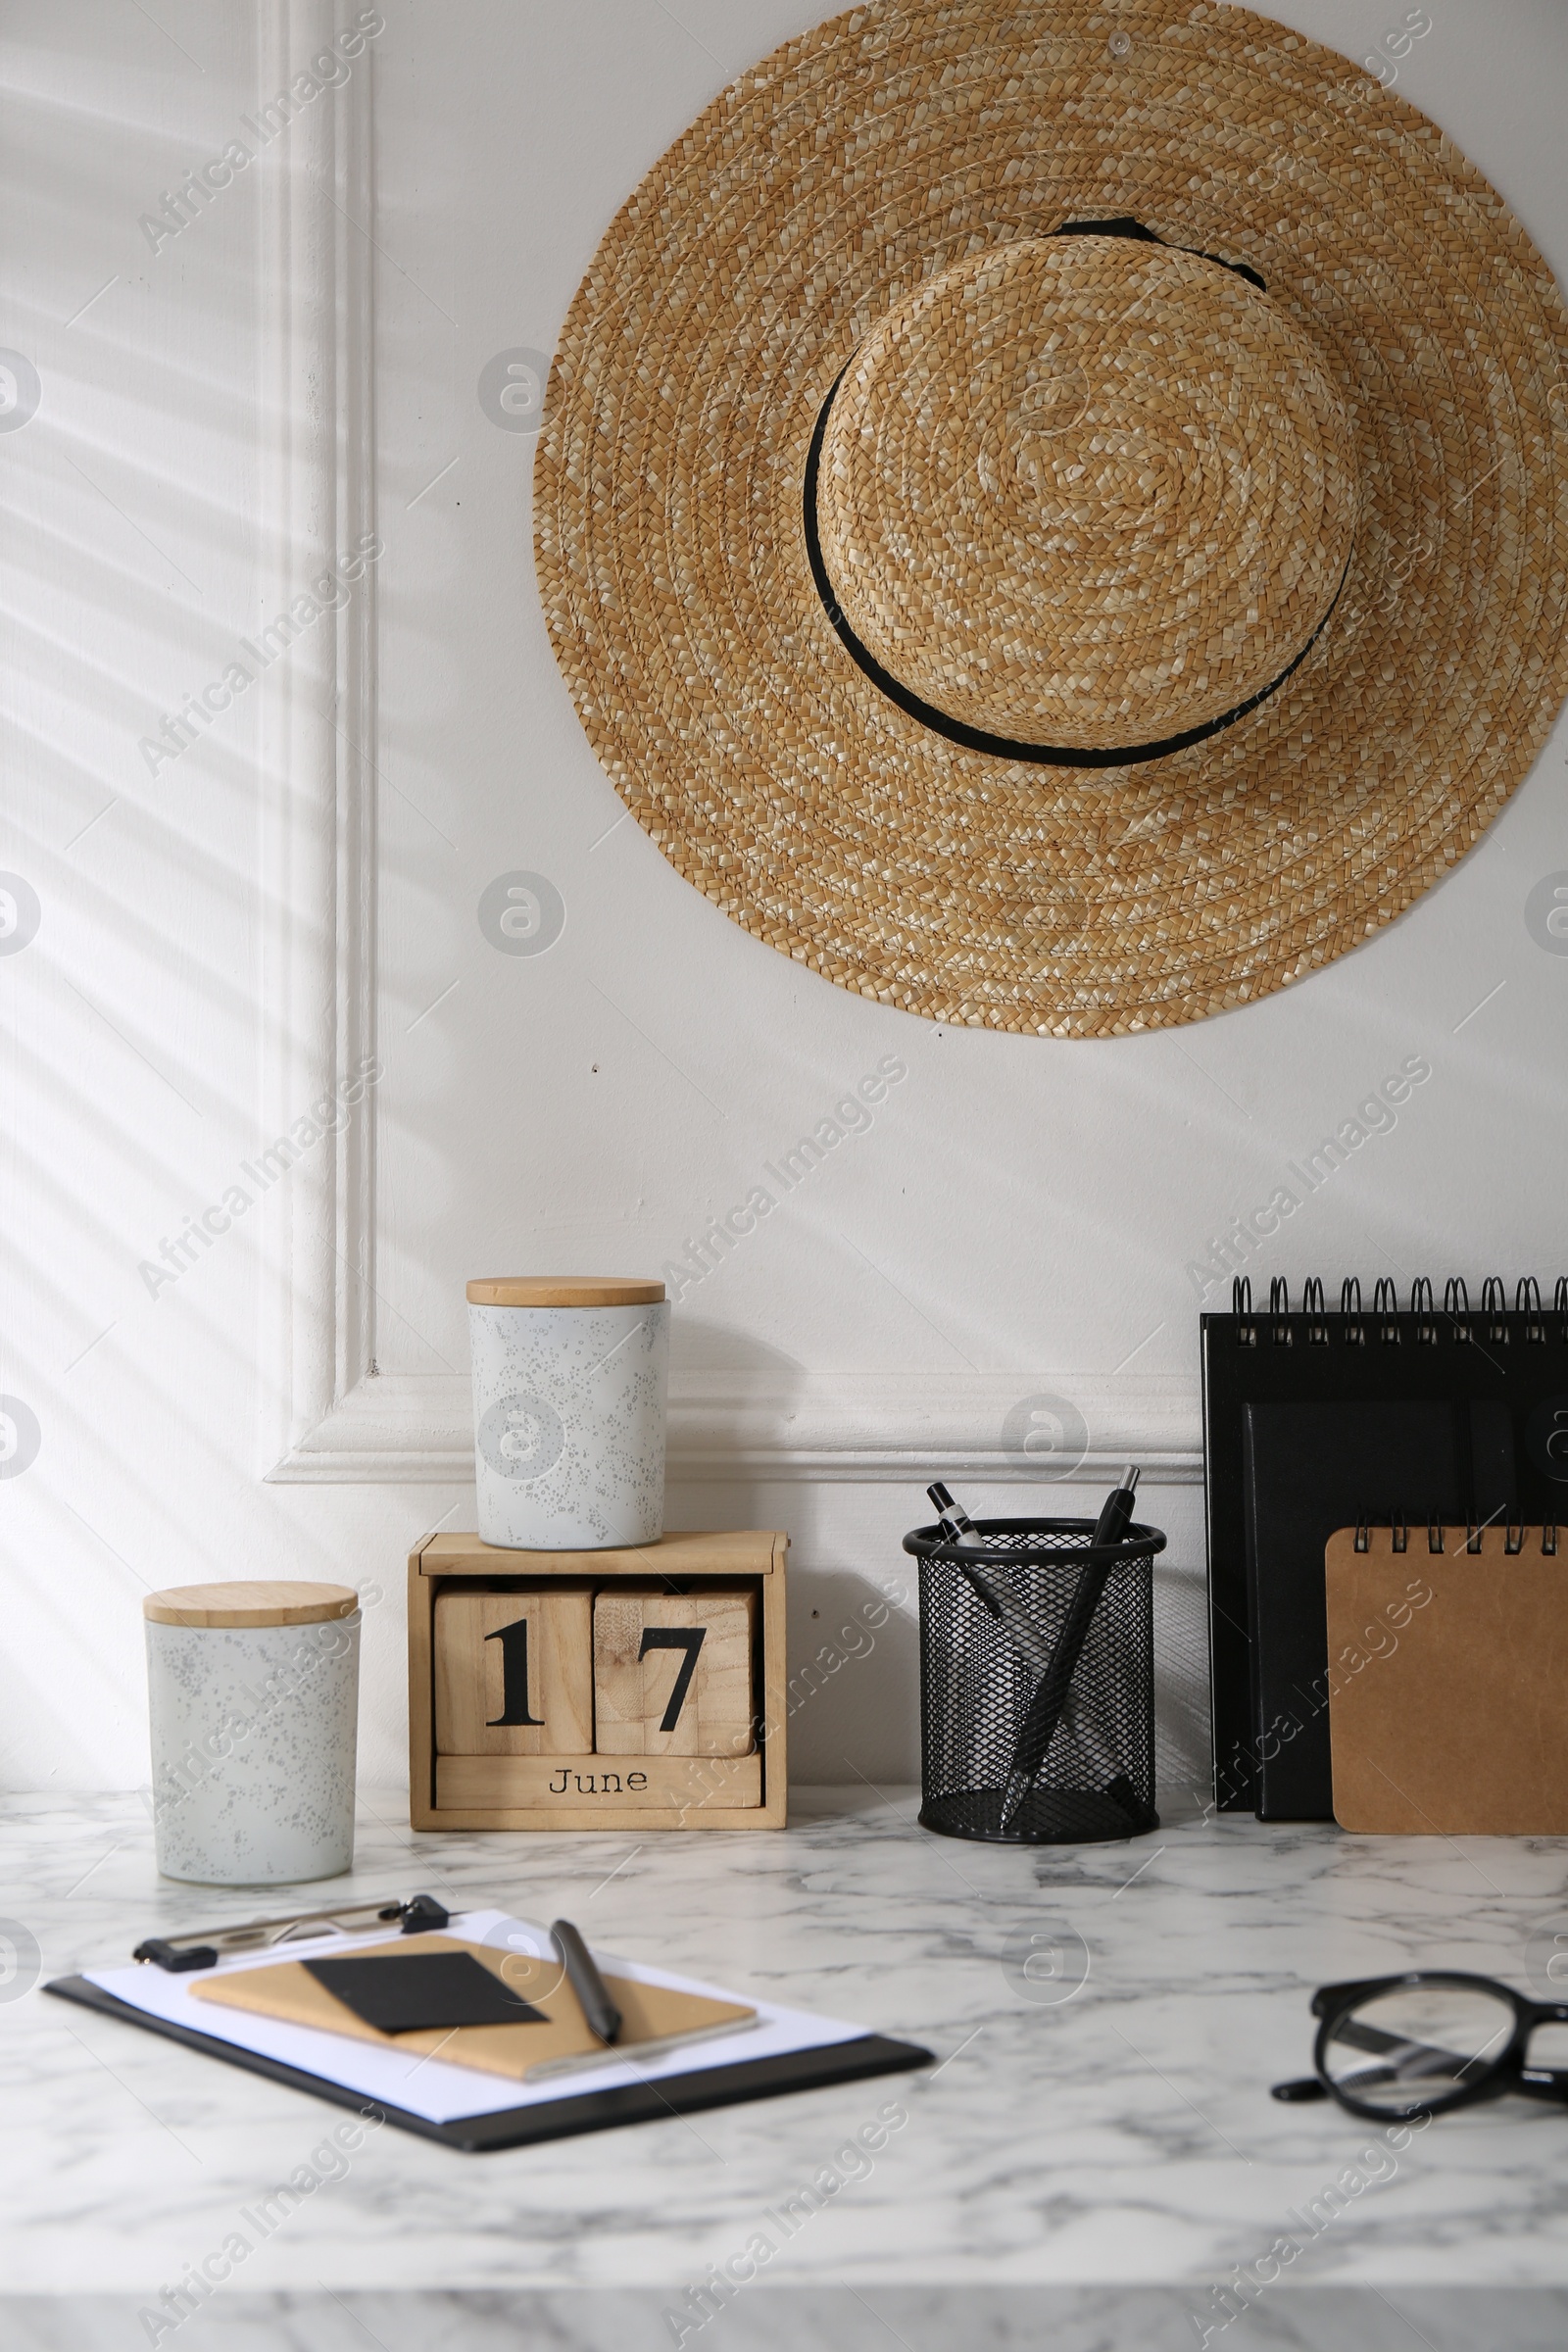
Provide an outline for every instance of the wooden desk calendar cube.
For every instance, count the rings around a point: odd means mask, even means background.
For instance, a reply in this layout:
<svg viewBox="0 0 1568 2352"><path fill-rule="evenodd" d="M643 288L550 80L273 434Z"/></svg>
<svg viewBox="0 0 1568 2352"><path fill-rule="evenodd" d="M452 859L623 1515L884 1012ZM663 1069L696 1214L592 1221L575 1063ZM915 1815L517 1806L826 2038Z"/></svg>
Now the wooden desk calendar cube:
<svg viewBox="0 0 1568 2352"><path fill-rule="evenodd" d="M593 1607L593 1662L596 1750L602 1754L728 1756L750 1754L756 1748L752 1676L758 1602L754 1592L710 1587L682 1595L652 1590L600 1591Z"/></svg>
<svg viewBox="0 0 1568 2352"><path fill-rule="evenodd" d="M785 1534L769 1531L667 1535L658 1544L612 1551L540 1553L489 1546L473 1534L426 1538L409 1560L411 1822L416 1829L612 1830L781 1828L786 1818ZM636 1605L636 1617L606 1616L608 1694L596 1697L591 1634L596 1597ZM555 1745L558 1735L581 1738L586 1687L589 1736L579 1746ZM557 1614L539 1612L546 1599L565 1605Z"/></svg>
<svg viewBox="0 0 1568 2352"><path fill-rule="evenodd" d="M438 1754L581 1755L594 1747L593 1587L563 1580L559 1590L504 1592L455 1579L437 1592L433 1609L434 1717Z"/></svg>

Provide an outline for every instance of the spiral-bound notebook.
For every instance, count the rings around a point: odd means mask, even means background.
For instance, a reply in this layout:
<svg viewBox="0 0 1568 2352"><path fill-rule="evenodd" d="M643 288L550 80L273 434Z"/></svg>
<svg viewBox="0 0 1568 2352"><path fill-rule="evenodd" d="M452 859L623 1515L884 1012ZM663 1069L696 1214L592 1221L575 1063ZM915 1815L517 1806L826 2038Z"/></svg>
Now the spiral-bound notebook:
<svg viewBox="0 0 1568 2352"><path fill-rule="evenodd" d="M1263 1818L1333 1819L1324 1554L1331 1535L1361 1523L1554 1524L1568 1487L1568 1277L1558 1281L1548 1309L1534 1279L1520 1281L1510 1307L1500 1280L1489 1279L1474 1309L1462 1279L1448 1281L1442 1309L1424 1280L1401 1308L1392 1282L1379 1281L1367 1308L1354 1277L1343 1284L1338 1312L1326 1312L1322 1282L1312 1281L1293 1312L1285 1283L1274 1282L1267 1309L1253 1308L1248 1280L1238 1279L1232 1312L1201 1317L1213 1750L1216 1805L1223 1811L1253 1809Z"/></svg>
<svg viewBox="0 0 1568 2352"><path fill-rule="evenodd" d="M1330 1540L1325 1558L1335 1818L1348 1831L1396 1835L1568 1836L1568 1545L1554 1526L1508 1528L1344 1528Z"/></svg>

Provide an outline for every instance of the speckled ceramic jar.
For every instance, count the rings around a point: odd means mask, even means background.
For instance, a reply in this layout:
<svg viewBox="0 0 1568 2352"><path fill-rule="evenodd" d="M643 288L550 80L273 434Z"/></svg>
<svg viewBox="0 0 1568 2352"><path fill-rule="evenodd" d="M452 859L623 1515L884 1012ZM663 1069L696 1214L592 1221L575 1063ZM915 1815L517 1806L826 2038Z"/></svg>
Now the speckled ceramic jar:
<svg viewBox="0 0 1568 2352"><path fill-rule="evenodd" d="M353 1860L360 1616L358 1593L345 1587L303 1583L233 1583L184 1588L148 1595L145 1602L157 1868L179 1881L246 1886L323 1879L349 1871Z"/></svg>
<svg viewBox="0 0 1568 2352"><path fill-rule="evenodd" d="M484 1542L514 1549L569 1550L616 1547L656 1542L662 1532L668 1312L662 1283L623 1278L485 1278L467 1284L474 1395L478 1531Z"/></svg>

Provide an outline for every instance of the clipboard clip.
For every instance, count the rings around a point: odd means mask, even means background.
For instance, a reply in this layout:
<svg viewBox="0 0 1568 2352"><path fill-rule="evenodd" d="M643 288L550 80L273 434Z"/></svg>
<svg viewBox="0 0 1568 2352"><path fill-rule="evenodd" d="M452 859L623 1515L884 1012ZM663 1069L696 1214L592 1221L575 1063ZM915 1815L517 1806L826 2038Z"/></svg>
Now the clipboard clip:
<svg viewBox="0 0 1568 2352"><path fill-rule="evenodd" d="M405 1935L445 1929L451 1914L435 1898L423 1893L407 1898L379 1898L363 1904L326 1908L206 1931L194 1931L169 1937L148 1937L136 1946L132 1956L137 1963L151 1963L172 1974L215 1967L222 1957L241 1952L257 1951L332 1933L355 1934L397 1922Z"/></svg>

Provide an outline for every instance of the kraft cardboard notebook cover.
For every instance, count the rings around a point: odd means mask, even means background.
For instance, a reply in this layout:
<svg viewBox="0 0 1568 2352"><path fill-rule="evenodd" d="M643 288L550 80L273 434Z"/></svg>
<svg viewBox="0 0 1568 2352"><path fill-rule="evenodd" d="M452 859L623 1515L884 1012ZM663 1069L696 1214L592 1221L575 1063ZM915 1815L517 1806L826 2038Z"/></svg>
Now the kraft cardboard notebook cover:
<svg viewBox="0 0 1568 2352"><path fill-rule="evenodd" d="M574 1992L555 1958L537 1959L434 1934L406 1936L365 1949L360 1956L393 1965L400 1956L466 1951L544 2015L535 2023L418 2030L390 2035L362 2021L298 1960L195 1981L189 1989L201 1998L348 2036L416 2051L522 2082L580 2065L653 2055L691 2039L750 2026L758 2017L755 2008L610 1976L605 1982L623 2018L620 2036L611 2051L590 2032Z"/></svg>
<svg viewBox="0 0 1568 2352"><path fill-rule="evenodd" d="M1509 1554L1502 1527L1487 1528L1473 1553L1463 1528L1445 1530L1443 1553L1431 1551L1427 1528L1415 1527L1402 1553L1395 1551L1390 1528L1368 1530L1368 1549L1357 1552L1353 1529L1342 1529L1328 1542L1325 1557L1335 1819L1348 1831L1402 1835L1568 1835L1568 1549L1545 1551L1541 1528L1524 1529L1519 1552Z"/></svg>

